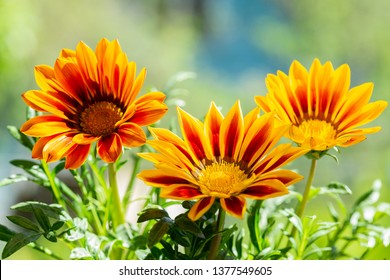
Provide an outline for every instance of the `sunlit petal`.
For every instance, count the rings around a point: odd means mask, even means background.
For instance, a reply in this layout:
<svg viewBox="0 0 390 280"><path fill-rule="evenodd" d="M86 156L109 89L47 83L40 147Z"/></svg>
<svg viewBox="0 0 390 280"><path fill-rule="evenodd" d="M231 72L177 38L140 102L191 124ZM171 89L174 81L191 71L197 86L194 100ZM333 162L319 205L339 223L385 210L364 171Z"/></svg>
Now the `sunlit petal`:
<svg viewBox="0 0 390 280"><path fill-rule="evenodd" d="M197 202L193 205L188 214L188 216L190 219L194 221L199 219L202 216L210 209L215 200L215 198L213 197L204 197L206 198L202 198Z"/></svg>

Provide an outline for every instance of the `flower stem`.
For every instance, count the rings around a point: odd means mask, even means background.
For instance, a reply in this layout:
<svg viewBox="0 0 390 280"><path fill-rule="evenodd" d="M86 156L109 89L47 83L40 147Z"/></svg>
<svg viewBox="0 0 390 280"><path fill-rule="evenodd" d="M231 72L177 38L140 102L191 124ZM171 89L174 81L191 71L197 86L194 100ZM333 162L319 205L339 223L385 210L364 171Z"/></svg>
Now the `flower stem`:
<svg viewBox="0 0 390 280"><path fill-rule="evenodd" d="M218 212L218 216L216 224L216 234L212 240L211 242L210 249L207 259L212 260L216 259L217 256L219 252L220 243L222 238L221 231L222 231L224 227L225 217L225 212L222 208L221 205Z"/></svg>
<svg viewBox="0 0 390 280"><path fill-rule="evenodd" d="M317 161L316 159L312 159L311 165L309 173L309 176L307 180L303 196L301 203L297 211L297 214L299 218L302 218L302 216L309 198L310 190L314 177Z"/></svg>
<svg viewBox="0 0 390 280"><path fill-rule="evenodd" d="M131 176L126 190L123 198L122 202L124 209L128 209L131 196L136 177L139 172L141 164L141 158L137 156L135 156L134 159L134 164ZM144 145L140 148L140 152L143 152L144 148L143 149Z"/></svg>
<svg viewBox="0 0 390 280"><path fill-rule="evenodd" d="M48 164L43 160L42 159L41 164L46 175L49 181L51 188L51 189L56 200L65 210L67 209L65 201L63 199L60 188L59 187L56 183L53 177L52 173L49 168Z"/></svg>
<svg viewBox="0 0 390 280"><path fill-rule="evenodd" d="M115 228L120 225L125 223L124 213L122 205L120 198L119 193L116 177L116 168L115 163L109 163L108 166L109 178L109 182L111 190L111 205L113 224L114 228Z"/></svg>

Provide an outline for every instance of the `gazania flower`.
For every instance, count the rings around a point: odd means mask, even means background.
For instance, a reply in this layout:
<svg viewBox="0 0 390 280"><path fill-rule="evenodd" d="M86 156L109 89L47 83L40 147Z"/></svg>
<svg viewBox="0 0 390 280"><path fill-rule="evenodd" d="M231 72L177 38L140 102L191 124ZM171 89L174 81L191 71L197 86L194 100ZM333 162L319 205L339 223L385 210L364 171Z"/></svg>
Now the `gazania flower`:
<svg viewBox="0 0 390 280"><path fill-rule="evenodd" d="M366 134L374 133L380 130L380 127L364 128L360 127L378 118L388 104L384 101L369 102L373 88L373 83L365 83L350 89L350 67L345 64L334 70L332 65L329 61L322 65L316 58L308 71L297 61L293 61L288 75L278 70L277 75L269 74L265 82L269 92L266 96L259 96L255 98L257 104L266 112L274 111L279 119L292 125L286 136L299 145L308 148L313 151L324 152L335 146L347 147L360 142L366 138Z"/></svg>
<svg viewBox="0 0 390 280"><path fill-rule="evenodd" d="M179 108L178 113L183 139L166 129L149 128L155 140L147 141L158 153L144 153L139 155L143 158L152 161L157 169L142 171L138 176L150 186L162 188L160 197L182 200L198 200L189 211L189 219L198 220L213 204L217 199L225 211L233 216L242 218L246 208L246 198L257 199L265 199L280 196L288 193L287 186L292 184L302 179L300 175L288 170L276 170L289 162L307 152L307 150L286 144L273 147L289 128L288 125L277 126L273 113L258 117L259 110L255 109L243 117L238 101L224 118L213 102L203 123Z"/></svg>
<svg viewBox="0 0 390 280"><path fill-rule="evenodd" d="M142 69L136 78L136 63L128 61L127 57L116 40L110 42L106 39L102 39L98 44L95 52L82 42L78 44L75 51L63 49L53 68L46 65L36 66L35 71L36 81L41 90L30 90L22 95L25 102L34 109L46 113L29 120L21 126L21 131L29 136L40 137L33 148L32 157L52 162L66 157L66 168L76 169L84 163L88 155L92 143L96 142L97 153L105 162L115 162L121 154L123 147L135 147L145 143L146 138L141 126L152 124L161 118L168 109L164 103L165 95L160 92L151 92L136 99L145 79L146 70Z"/></svg>

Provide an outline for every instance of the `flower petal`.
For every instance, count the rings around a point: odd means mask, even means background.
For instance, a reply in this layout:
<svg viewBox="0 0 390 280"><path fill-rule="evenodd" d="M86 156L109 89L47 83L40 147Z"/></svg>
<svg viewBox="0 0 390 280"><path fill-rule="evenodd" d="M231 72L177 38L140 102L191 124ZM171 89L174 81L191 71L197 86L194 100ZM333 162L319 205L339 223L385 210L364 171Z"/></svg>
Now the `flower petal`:
<svg viewBox="0 0 390 280"><path fill-rule="evenodd" d="M283 135L287 132L290 125L285 125L276 127L274 115L273 113L269 113L262 116L256 120L248 130L243 140L242 145L238 159L239 160L247 163L249 167L250 167L258 161L258 159L263 157L263 155L267 153L269 149L273 148Z"/></svg>
<svg viewBox="0 0 390 280"><path fill-rule="evenodd" d="M288 170L276 170L265 173L259 176L258 179L263 181L272 179L276 179L282 183L286 186L288 186L300 181L303 179L303 176L292 171Z"/></svg>
<svg viewBox="0 0 390 280"><path fill-rule="evenodd" d="M144 126L152 124L156 122L162 118L166 113L168 109L167 105L162 102L163 101L157 100L148 100L143 102L137 103L136 100L135 107L135 111L129 121L137 124L140 126ZM149 95L155 96L157 99L160 95L153 93L149 93Z"/></svg>
<svg viewBox="0 0 390 280"><path fill-rule="evenodd" d="M34 146L32 150L32 158L35 159L43 159L43 150L46 144L57 135L53 135L55 136L43 137L38 139Z"/></svg>
<svg viewBox="0 0 390 280"><path fill-rule="evenodd" d="M75 110L71 104L73 102L65 96L60 97L60 94L43 92L43 91L32 90L24 93L22 97L26 104L34 109L39 111L48 112L53 114L64 119L68 119L68 115L72 115Z"/></svg>
<svg viewBox="0 0 390 280"><path fill-rule="evenodd" d="M155 169L157 170L143 170L136 176L146 182L149 185L155 187L167 187L172 185L183 184L188 184L187 176L181 174L180 170L177 169L170 172L167 172L167 170ZM172 172L176 171L176 173Z"/></svg>
<svg viewBox="0 0 390 280"><path fill-rule="evenodd" d="M221 125L220 132L220 139L219 139L221 155L225 160L230 160L237 157L240 150L241 145L244 134L244 123L240 105L238 100L227 115L223 121Z"/></svg>
<svg viewBox="0 0 390 280"><path fill-rule="evenodd" d="M136 124L132 123L125 123L121 125L120 125L117 131L117 132L120 137L122 141L122 144L127 147L137 147L142 145L145 144L146 140L146 136L144 132L140 126Z"/></svg>
<svg viewBox="0 0 390 280"><path fill-rule="evenodd" d="M77 145L75 149L72 150L66 157L65 168L68 169L76 169L80 167L86 160L89 154L90 148L91 145Z"/></svg>
<svg viewBox="0 0 390 280"><path fill-rule="evenodd" d="M214 157L219 157L220 155L219 140L219 136L221 124L223 120L223 116L216 106L214 102L211 102L211 104L208 112L206 115L204 125L205 123L205 128L213 153Z"/></svg>
<svg viewBox="0 0 390 280"><path fill-rule="evenodd" d="M99 155L104 161L109 163L114 162L118 159L121 154L123 149L122 147L122 143L121 139L119 135L115 133L112 134L108 136L104 137L103 137L98 141L97 146L97 151Z"/></svg>
<svg viewBox="0 0 390 280"><path fill-rule="evenodd" d="M24 134L35 137L44 137L53 135L70 131L71 129L65 120L59 117L51 115L41 115L43 116L38 116L31 119L24 123L20 129Z"/></svg>
<svg viewBox="0 0 390 280"><path fill-rule="evenodd" d="M54 137L49 141L46 144L43 148L42 152L42 156L45 161L49 163L50 162L52 162L57 161L66 156L74 149L76 148L77 144L72 141L74 134L70 133L66 133L68 134L61 134Z"/></svg>
<svg viewBox="0 0 390 280"><path fill-rule="evenodd" d="M60 83L62 88L64 88L65 92L73 98L78 101L79 104L83 104L86 99L87 95L87 90L78 66L74 63L69 62L69 60L61 59L57 59L57 60L54 66L54 71L56 79Z"/></svg>
<svg viewBox="0 0 390 280"><path fill-rule="evenodd" d="M83 145L91 144L92 143L99 140L102 137L100 136L95 136L88 134L82 133L78 133L80 134L77 134L73 137L73 141L78 144Z"/></svg>
<svg viewBox="0 0 390 280"><path fill-rule="evenodd" d="M162 188L161 191L160 196L164 198L176 199L181 200L189 200L203 198L206 196L199 191L199 189L191 185L185 184L176 184L178 185L173 185L169 187Z"/></svg>
<svg viewBox="0 0 390 280"><path fill-rule="evenodd" d="M191 221L195 221L197 220L202 216L210 209L213 204L215 200L215 198L213 197L206 197L201 199L193 205L188 214L189 219L193 220Z"/></svg>
<svg viewBox="0 0 390 280"><path fill-rule="evenodd" d="M257 182L255 183L240 194L244 197L254 199L266 199L275 197L283 195L288 193L289 192L286 186L280 181L276 179L269 179L271 180L266 180Z"/></svg>
<svg viewBox="0 0 390 280"><path fill-rule="evenodd" d="M186 143L187 143L194 155L200 160L207 158L211 160L213 156L211 149L210 144L207 140L204 130L203 124L197 119L178 107L178 111L179 121L181 128L182 134Z"/></svg>
<svg viewBox="0 0 390 280"><path fill-rule="evenodd" d="M274 170L283 166L295 159L305 154L310 151L310 149L299 147L294 147L289 144L280 144L268 154L265 158L260 161L253 167L254 173L258 175Z"/></svg>
<svg viewBox="0 0 390 280"><path fill-rule="evenodd" d="M221 198L220 201L222 207L226 212L235 217L242 219L244 216L246 209L246 199L242 197L238 196L233 196L229 198Z"/></svg>

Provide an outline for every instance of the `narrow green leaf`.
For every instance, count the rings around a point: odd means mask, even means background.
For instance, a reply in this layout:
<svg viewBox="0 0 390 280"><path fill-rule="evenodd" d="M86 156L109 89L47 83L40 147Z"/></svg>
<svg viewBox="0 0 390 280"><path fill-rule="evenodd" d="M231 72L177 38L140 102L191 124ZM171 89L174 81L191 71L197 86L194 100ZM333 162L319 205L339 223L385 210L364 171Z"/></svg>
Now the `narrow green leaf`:
<svg viewBox="0 0 390 280"><path fill-rule="evenodd" d="M91 253L86 250L85 248L77 247L73 249L70 254L70 259L88 259L92 258L92 257Z"/></svg>
<svg viewBox="0 0 390 280"><path fill-rule="evenodd" d="M28 148L30 150L32 150L34 144L33 143L30 139L30 138L25 135L26 134L21 133L19 129L14 126L7 126L7 128L11 136L24 146Z"/></svg>
<svg viewBox="0 0 390 280"><path fill-rule="evenodd" d="M3 241L8 242L11 238L13 236L17 233L11 230L5 226L1 224L0 225L0 240Z"/></svg>
<svg viewBox="0 0 390 280"><path fill-rule="evenodd" d="M177 228L173 227L172 229L172 233L171 231L170 234L171 239L180 245L184 247L190 247L191 243L190 242L189 236L186 235L185 232Z"/></svg>
<svg viewBox="0 0 390 280"><path fill-rule="evenodd" d="M13 174L8 177L1 180L0 183L0 187L16 183L21 182L27 181L30 179L24 175L20 174Z"/></svg>
<svg viewBox="0 0 390 280"><path fill-rule="evenodd" d="M50 231L43 236L48 240L52 242L57 242L57 236L56 238L55 232L51 231Z"/></svg>
<svg viewBox="0 0 390 280"><path fill-rule="evenodd" d="M283 209L279 211L283 214L283 215L287 217L290 222L298 231L301 235L303 232L303 228L301 219L298 217L292 209Z"/></svg>
<svg viewBox="0 0 390 280"><path fill-rule="evenodd" d="M58 220L66 221L71 219L69 215L63 209L61 205L57 204L52 204L48 205L48 204L42 202L32 201L25 201L27 202L23 202L13 205L10 209L17 210L27 212L31 212L33 211L31 205L35 208L39 208L48 216L54 218Z"/></svg>
<svg viewBox="0 0 390 280"><path fill-rule="evenodd" d="M339 214L335 208L333 204L334 203L329 203L328 205L328 209L331 216L333 220L333 221L338 222L339 220Z"/></svg>
<svg viewBox="0 0 390 280"><path fill-rule="evenodd" d="M345 184L339 182L333 181L328 184L328 185L321 187L320 188L320 193L323 194L331 193L338 194L352 194L352 192L350 188Z"/></svg>
<svg viewBox="0 0 390 280"><path fill-rule="evenodd" d="M377 202L380 196L380 191L382 184L380 180L376 180L373 185L372 189L371 189L359 197L355 203L354 206L355 209L361 206L366 205L371 205L376 202Z"/></svg>
<svg viewBox="0 0 390 280"><path fill-rule="evenodd" d="M174 250L169 243L163 240L160 240L161 243L164 249L162 249L162 251L166 258L172 260L176 259L175 252Z"/></svg>
<svg viewBox="0 0 390 280"><path fill-rule="evenodd" d="M328 247L314 247L314 248L304 253L306 254L303 255L303 259L308 259L311 255L316 254L320 257L320 255L321 257L323 252L328 252L332 251L332 248Z"/></svg>
<svg viewBox="0 0 390 280"><path fill-rule="evenodd" d="M26 160L11 160L10 163L15 166L22 169L28 173L29 174L40 180L44 181L43 182L48 180L46 175L40 164L34 161Z"/></svg>
<svg viewBox="0 0 390 280"><path fill-rule="evenodd" d="M255 247L257 253L261 251L261 238L259 225L260 213L260 209L262 202L262 200L255 200L251 205L249 210L249 214L247 219L247 223L250 235L251 244Z"/></svg>
<svg viewBox="0 0 390 280"><path fill-rule="evenodd" d="M21 216L7 216L8 219L15 224L23 228L37 232L41 232L38 226L33 223L33 222L26 218Z"/></svg>
<svg viewBox="0 0 390 280"><path fill-rule="evenodd" d="M44 231L46 233L50 231L51 225L47 215L45 213L42 209L38 207L33 207L35 206L31 205L32 209L32 211L39 224Z"/></svg>
<svg viewBox="0 0 390 280"><path fill-rule="evenodd" d="M149 220L160 219L164 217L168 217L168 213L163 209L154 208L150 208L143 211L142 212L138 218L137 222L139 223L144 222Z"/></svg>
<svg viewBox="0 0 390 280"><path fill-rule="evenodd" d="M186 214L180 214L182 215L178 215L175 219L175 225L176 225L181 229L188 232L192 233L196 236L200 238L205 238L204 234L196 223L190 220Z"/></svg>
<svg viewBox="0 0 390 280"><path fill-rule="evenodd" d="M63 170L64 170L65 166L65 161L62 161L56 165L53 169L52 171L54 175L56 175Z"/></svg>
<svg viewBox="0 0 390 280"><path fill-rule="evenodd" d="M158 222L154 224L149 233L148 246L150 248L152 247L161 240L164 235L168 232L170 228L173 223L172 220L171 220L167 218L163 218L158 221Z"/></svg>
<svg viewBox="0 0 390 280"><path fill-rule="evenodd" d="M26 232L24 233L18 233L12 236L5 246L2 253L2 259L6 258L10 256L14 253L30 243L33 242L39 238L42 234L43 233L31 232Z"/></svg>
<svg viewBox="0 0 390 280"><path fill-rule="evenodd" d="M56 231L60 229L65 223L64 221L58 221L56 222L52 225L50 230L52 231Z"/></svg>

